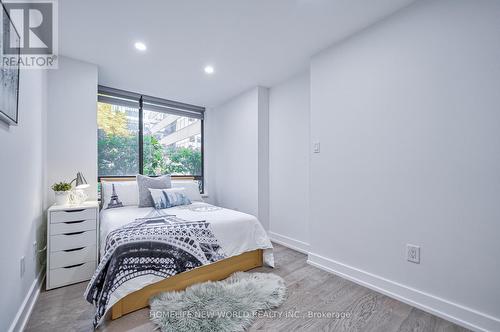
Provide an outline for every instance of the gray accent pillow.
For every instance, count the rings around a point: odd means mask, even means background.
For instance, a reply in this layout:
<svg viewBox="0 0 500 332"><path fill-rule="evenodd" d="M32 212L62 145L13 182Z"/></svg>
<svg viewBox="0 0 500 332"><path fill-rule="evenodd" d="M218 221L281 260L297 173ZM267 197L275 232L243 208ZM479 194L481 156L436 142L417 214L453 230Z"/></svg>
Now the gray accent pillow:
<svg viewBox="0 0 500 332"><path fill-rule="evenodd" d="M171 175L165 175L157 177L150 177L143 175L138 174L136 178L137 178L138 189L139 193L139 207L153 207L155 206L149 189L167 189L171 188Z"/></svg>

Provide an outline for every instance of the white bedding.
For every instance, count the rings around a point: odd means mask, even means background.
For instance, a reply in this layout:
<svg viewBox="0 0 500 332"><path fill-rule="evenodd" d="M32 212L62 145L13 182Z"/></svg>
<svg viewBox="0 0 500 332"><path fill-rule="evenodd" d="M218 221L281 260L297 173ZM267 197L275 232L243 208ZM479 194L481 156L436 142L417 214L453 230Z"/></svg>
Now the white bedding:
<svg viewBox="0 0 500 332"><path fill-rule="evenodd" d="M119 208L105 209L100 212L100 251L102 256L105 248L106 238L110 231L134 221L138 218L158 216L158 210L163 214L173 215L188 221L199 221L204 220L210 223L211 229L227 257L258 249L264 249L263 256L265 265L274 267L274 260L271 242L262 226L256 217L242 212L221 208L202 202L195 202L191 205L174 207L169 209L157 210L153 208L139 208L135 206L127 206ZM163 279L153 275L144 275L132 279L125 282L112 293L106 310L107 314L112 306L123 297L148 285ZM102 323L103 316L98 323Z"/></svg>
<svg viewBox="0 0 500 332"><path fill-rule="evenodd" d="M174 215L184 220L193 221L205 220L211 224L211 228L227 256L234 256L249 251L260 249L264 249L264 264L274 267L274 261L270 239L257 218L248 214L228 209L220 208L213 210L215 206L201 202L195 202L191 205L174 207L168 209L160 210L163 214ZM154 208L139 208L136 206L126 206L121 208L105 209L100 212L100 251L102 256L105 246L106 236L113 230L126 224L132 222L136 219L155 215L156 211Z"/></svg>

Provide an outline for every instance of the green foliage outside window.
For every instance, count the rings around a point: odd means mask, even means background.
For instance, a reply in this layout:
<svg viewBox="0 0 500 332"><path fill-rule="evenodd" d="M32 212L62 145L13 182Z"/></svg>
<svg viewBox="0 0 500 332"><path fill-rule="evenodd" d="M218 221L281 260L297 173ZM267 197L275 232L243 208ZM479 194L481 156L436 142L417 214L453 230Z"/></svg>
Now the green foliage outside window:
<svg viewBox="0 0 500 332"><path fill-rule="evenodd" d="M144 135L144 173L148 175L174 174L195 175L201 174L201 151L184 147L176 147L164 148L160 143L156 137L148 135Z"/></svg>
<svg viewBox="0 0 500 332"><path fill-rule="evenodd" d="M99 129L98 140L98 173L100 176L113 175L133 175L139 173L138 156L138 137L133 135L126 136L112 135L107 135Z"/></svg>

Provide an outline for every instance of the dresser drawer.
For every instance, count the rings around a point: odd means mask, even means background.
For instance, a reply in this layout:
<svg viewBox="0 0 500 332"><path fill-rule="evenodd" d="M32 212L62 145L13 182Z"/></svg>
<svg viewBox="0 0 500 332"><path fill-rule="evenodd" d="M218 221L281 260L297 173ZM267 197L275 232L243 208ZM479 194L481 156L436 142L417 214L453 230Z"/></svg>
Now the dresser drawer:
<svg viewBox="0 0 500 332"><path fill-rule="evenodd" d="M51 212L51 223L58 223L72 221L85 220L92 219L96 220L96 209L85 209L71 210L57 211Z"/></svg>
<svg viewBox="0 0 500 332"><path fill-rule="evenodd" d="M63 267L55 269L49 271L49 287L52 288L63 286L67 284L90 280L96 268L96 261L84 263L67 267Z"/></svg>
<svg viewBox="0 0 500 332"><path fill-rule="evenodd" d="M50 269L54 269L88 262L95 261L96 259L96 246L92 244L92 246L66 250L54 252L50 253Z"/></svg>
<svg viewBox="0 0 500 332"><path fill-rule="evenodd" d="M83 247L91 246L96 244L96 230L89 231L84 231L73 233L68 233L50 236L50 251L52 252L78 248Z"/></svg>
<svg viewBox="0 0 500 332"><path fill-rule="evenodd" d="M95 218L90 220L86 220L70 221L53 224L51 226L51 235L54 235L66 233L71 233L83 231L94 230L96 229L96 222Z"/></svg>

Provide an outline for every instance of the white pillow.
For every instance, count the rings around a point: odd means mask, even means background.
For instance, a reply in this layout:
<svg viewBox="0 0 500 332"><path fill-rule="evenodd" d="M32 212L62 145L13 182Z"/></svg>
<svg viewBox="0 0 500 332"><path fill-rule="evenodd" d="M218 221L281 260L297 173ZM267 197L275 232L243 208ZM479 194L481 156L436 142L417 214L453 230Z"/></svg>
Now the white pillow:
<svg viewBox="0 0 500 332"><path fill-rule="evenodd" d="M185 188L185 193L188 198L192 201L203 201L203 200L199 191L199 186L197 181L185 180L177 180L172 179L171 184L172 184L172 188Z"/></svg>
<svg viewBox="0 0 500 332"><path fill-rule="evenodd" d="M136 181L119 181L115 182L109 181L102 181L101 185L103 208L104 209L125 206L138 205L138 186ZM113 190L113 185L117 196L118 202L121 202L121 206L120 204L117 205L115 200L110 206L111 197Z"/></svg>
<svg viewBox="0 0 500 332"><path fill-rule="evenodd" d="M177 188L159 189L155 189L149 188L154 204L155 209L164 209L182 205L188 205L192 203L187 196L185 188Z"/></svg>

